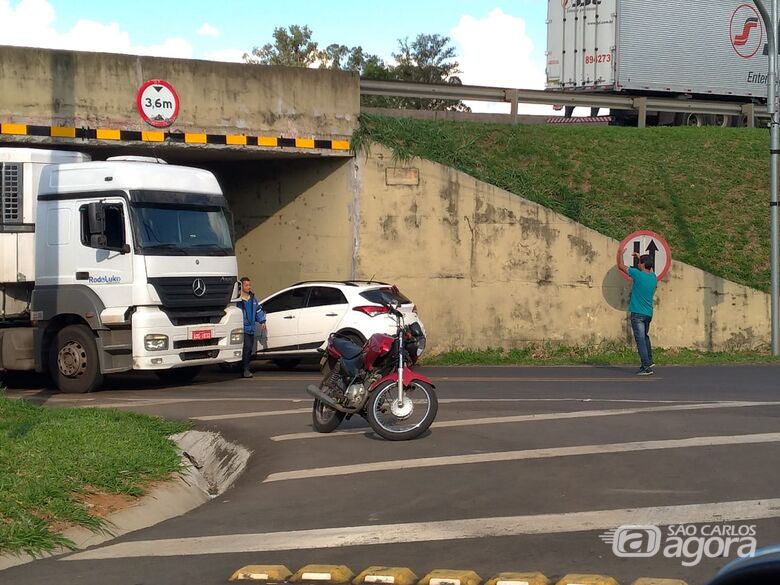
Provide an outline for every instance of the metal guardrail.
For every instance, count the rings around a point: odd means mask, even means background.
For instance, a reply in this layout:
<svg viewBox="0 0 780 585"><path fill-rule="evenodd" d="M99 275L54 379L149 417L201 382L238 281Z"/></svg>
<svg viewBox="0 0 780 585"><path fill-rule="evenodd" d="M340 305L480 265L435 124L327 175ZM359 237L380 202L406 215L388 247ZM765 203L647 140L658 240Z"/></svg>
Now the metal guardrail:
<svg viewBox="0 0 780 585"><path fill-rule="evenodd" d="M491 102L510 103L513 122L518 118L518 104L533 104L607 108L622 110L633 110L637 112L640 127L646 126L647 111L670 113L694 113L712 115L746 116L748 126L754 127L756 117L768 116L766 106L732 101L665 98L621 95L554 90L537 90L446 84L426 84L391 81L368 80L360 79L360 94L425 99L470 100Z"/></svg>

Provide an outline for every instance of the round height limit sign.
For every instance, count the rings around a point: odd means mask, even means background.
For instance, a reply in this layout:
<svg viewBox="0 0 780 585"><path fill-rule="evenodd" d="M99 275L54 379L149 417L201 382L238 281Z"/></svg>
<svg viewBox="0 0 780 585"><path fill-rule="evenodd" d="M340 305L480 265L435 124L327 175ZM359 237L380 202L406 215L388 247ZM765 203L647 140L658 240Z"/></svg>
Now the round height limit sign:
<svg viewBox="0 0 780 585"><path fill-rule="evenodd" d="M178 95L171 84L162 80L149 80L142 85L138 92L136 102L137 108L144 121L157 128L170 127L178 116L180 103Z"/></svg>
<svg viewBox="0 0 780 585"><path fill-rule="evenodd" d="M658 280L662 280L667 273L671 265L672 258L671 249L665 240L657 233L650 231L643 230L632 233L623 240L618 250L618 255L623 249L623 260L627 267L638 267L640 261L632 254L647 255L652 257L654 261L654 271L657 276ZM623 274L624 278L629 278L627 275Z"/></svg>

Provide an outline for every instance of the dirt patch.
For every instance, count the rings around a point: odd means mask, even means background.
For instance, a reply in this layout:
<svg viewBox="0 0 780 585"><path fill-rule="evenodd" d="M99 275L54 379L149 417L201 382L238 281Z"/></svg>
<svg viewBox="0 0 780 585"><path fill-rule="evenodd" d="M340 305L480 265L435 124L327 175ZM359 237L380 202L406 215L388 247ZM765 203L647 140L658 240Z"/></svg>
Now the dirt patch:
<svg viewBox="0 0 780 585"><path fill-rule="evenodd" d="M82 499L82 501L92 516L104 518L114 513L127 508L135 504L140 498L124 494L115 494L96 491L86 494ZM151 485L147 490L152 489Z"/></svg>

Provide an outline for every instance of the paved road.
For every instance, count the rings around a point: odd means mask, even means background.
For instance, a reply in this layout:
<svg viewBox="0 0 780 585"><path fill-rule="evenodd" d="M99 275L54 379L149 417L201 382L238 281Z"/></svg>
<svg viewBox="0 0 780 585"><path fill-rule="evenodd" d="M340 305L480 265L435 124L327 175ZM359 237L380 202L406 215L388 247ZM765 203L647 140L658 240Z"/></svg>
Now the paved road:
<svg viewBox="0 0 780 585"><path fill-rule="evenodd" d="M53 405L110 406L174 418L193 418L198 428L216 430L254 451L247 471L227 494L190 513L75 555L44 560L2 572L3 581L19 585L46 582L97 584L222 584L235 569L246 564L285 564L294 570L307 563L343 563L358 571L370 565L409 566L419 574L434 568L473 568L486 578L497 572L540 570L553 579L569 572L610 574L625 583L642 576L678 578L701 584L727 561L723 558L708 559L686 568L678 557L618 558L599 537L604 531L628 524L708 524L722 520L737 527L755 526L758 547L780 542L780 468L775 464L780 435L780 368L772 366L658 368L655 378L635 378L624 368L429 368L424 372L437 382L441 404L437 423L429 434L413 442L393 443L377 439L362 420L351 420L340 434L318 435L311 432L308 398L302 389L317 378L315 371L284 372L260 370L252 380L227 380L217 371L206 373L193 387L163 388L144 375L115 378L106 391L84 396L53 395L38 387L36 379L11 380L11 393ZM670 544L667 525L662 527L662 546ZM687 550L695 555L695 540Z"/></svg>

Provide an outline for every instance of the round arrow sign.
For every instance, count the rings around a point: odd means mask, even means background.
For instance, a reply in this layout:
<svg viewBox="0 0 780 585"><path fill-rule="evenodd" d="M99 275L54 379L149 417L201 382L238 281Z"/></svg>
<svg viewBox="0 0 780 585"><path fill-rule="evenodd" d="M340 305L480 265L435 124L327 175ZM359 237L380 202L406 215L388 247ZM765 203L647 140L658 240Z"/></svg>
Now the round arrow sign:
<svg viewBox="0 0 780 585"><path fill-rule="evenodd" d="M164 80L149 80L142 85L138 92L136 102L137 108L144 121L153 126L159 128L171 126L179 114L179 98L173 86Z"/></svg>
<svg viewBox="0 0 780 585"><path fill-rule="evenodd" d="M627 267L633 266L638 267L639 262L637 258L633 257L634 252L643 255L647 254L654 258L654 269L658 280L662 280L667 273L671 265L672 259L671 249L665 240L657 233L650 231L643 230L634 232L625 238L621 243L618 249L618 255L623 249L623 260ZM631 280L626 274L621 273L626 279Z"/></svg>

